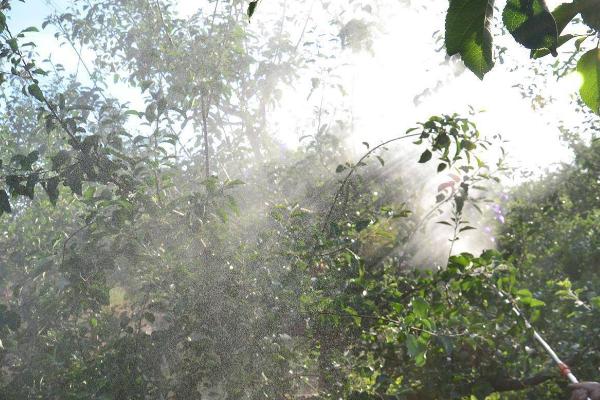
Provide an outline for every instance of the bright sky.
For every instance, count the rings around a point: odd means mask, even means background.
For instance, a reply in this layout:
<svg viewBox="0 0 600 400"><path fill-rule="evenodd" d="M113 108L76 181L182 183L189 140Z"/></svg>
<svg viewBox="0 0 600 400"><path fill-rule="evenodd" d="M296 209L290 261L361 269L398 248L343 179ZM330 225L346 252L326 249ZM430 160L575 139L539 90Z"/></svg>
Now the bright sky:
<svg viewBox="0 0 600 400"><path fill-rule="evenodd" d="M507 66L500 64L481 81L465 69L457 59L445 64L443 52L434 51L440 46L432 38L432 31L443 28L443 10L448 2L431 1L402 8L397 1L389 0L394 4L374 44L374 56L347 52L343 57L350 64L339 71L350 91L350 102L354 120L357 147L364 140L374 143L396 136L415 123L435 114L455 112L466 115L469 105L478 110L486 110L474 118L485 135L498 133L511 142L506 146L515 164L530 169L544 167L569 158L569 152L560 144L558 127L561 121L573 121L577 119L569 103L570 96L576 92L578 85L577 79L567 78L544 90L559 100L540 110L533 110L530 99L522 99L519 90L513 86L525 79L521 71L509 72ZM278 128L280 139L291 147L297 145L298 139L304 132L298 129L300 121L312 118L312 105L306 101L308 76L305 90L298 90L302 83L284 93L283 108L271 114L273 126ZM55 10L65 11L68 1L64 0L30 0L25 3L14 2L14 9L10 16L10 23L14 32L32 25L40 27L44 17ZM50 27L40 33L31 36L42 54L49 54L54 61L59 60L71 72L77 67L77 57L69 45L59 45ZM180 0L181 15L187 15L197 10L200 2ZM510 52L516 55L518 62L529 63L528 52L511 43ZM126 99L136 98L135 94L124 87L113 87L110 91ZM548 0L551 8L560 1ZM302 2L302 7L308 10L308 4ZM261 18L260 9L255 18Z"/></svg>

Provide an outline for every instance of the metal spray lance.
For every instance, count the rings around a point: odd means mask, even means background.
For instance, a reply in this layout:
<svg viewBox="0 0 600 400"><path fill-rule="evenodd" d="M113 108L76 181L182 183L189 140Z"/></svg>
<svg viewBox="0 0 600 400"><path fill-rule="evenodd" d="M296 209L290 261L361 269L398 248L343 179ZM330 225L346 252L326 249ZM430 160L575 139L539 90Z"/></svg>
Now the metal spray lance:
<svg viewBox="0 0 600 400"><path fill-rule="evenodd" d="M566 377L572 383L578 383L578 380L567 365L560 359L556 353L537 331L526 317L522 313L514 302L509 300L500 289L493 285L493 286L498 294L507 304L511 304L513 312L524 321L526 327L532 331L534 337L538 342L546 351L558 366L562 375ZM586 400L590 400L589 396Z"/></svg>

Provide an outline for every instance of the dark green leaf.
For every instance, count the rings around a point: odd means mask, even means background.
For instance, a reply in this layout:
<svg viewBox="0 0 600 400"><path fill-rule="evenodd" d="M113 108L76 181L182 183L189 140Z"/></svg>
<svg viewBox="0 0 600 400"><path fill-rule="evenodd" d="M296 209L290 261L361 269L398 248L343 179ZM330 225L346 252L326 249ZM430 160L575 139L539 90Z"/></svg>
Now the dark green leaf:
<svg viewBox="0 0 600 400"><path fill-rule="evenodd" d="M8 40L7 39L7 44L8 43L10 47L13 52L17 52L19 50L18 47L17 39L16 38L12 38Z"/></svg>
<svg viewBox="0 0 600 400"><path fill-rule="evenodd" d="M59 194L58 186L59 184L59 179L58 177L54 177L47 180L45 186L44 184L44 188L47 194L52 205L56 205Z"/></svg>
<svg viewBox="0 0 600 400"><path fill-rule="evenodd" d="M39 158L39 152L35 150L34 150L27 155L26 160L29 166L30 166L36 162Z"/></svg>
<svg viewBox="0 0 600 400"><path fill-rule="evenodd" d="M65 180L65 185L69 187L73 193L77 194L81 196L82 194L82 177L80 173L78 172L73 172L69 174Z"/></svg>
<svg viewBox="0 0 600 400"><path fill-rule="evenodd" d="M56 155L51 158L52 163L52 167L51 167L53 171L58 171L65 165L70 161L71 157L69 151L64 150L60 150Z"/></svg>
<svg viewBox="0 0 600 400"><path fill-rule="evenodd" d="M18 329L20 325L21 321L19 314L13 311L8 310L6 306L2 305L0 309L0 328L5 326L9 328L14 331Z"/></svg>
<svg viewBox="0 0 600 400"><path fill-rule="evenodd" d="M2 212L11 213L12 211L10 203L8 194L7 193L4 189L0 189L0 216Z"/></svg>
<svg viewBox="0 0 600 400"><path fill-rule="evenodd" d="M432 155L431 151L427 149L421 155L418 162L421 163L425 163L429 161L432 157Z"/></svg>
<svg viewBox="0 0 600 400"><path fill-rule="evenodd" d="M34 193L35 185L38 183L39 179L39 175L36 173L31 173L27 178L25 189L25 195L31 199L35 198L34 197Z"/></svg>
<svg viewBox="0 0 600 400"><path fill-rule="evenodd" d="M530 49L537 49L546 48L550 50L551 54L556 55L556 50L558 42L558 32L557 25L544 0L509 0L503 12L503 21L506 27L517 42Z"/></svg>
<svg viewBox="0 0 600 400"><path fill-rule="evenodd" d="M600 31L600 0L580 0L579 2L581 6L581 13L583 22L591 28L597 31Z"/></svg>
<svg viewBox="0 0 600 400"><path fill-rule="evenodd" d="M37 84L32 84L28 86L28 91L30 95L31 95L39 101L41 102L45 102L45 98L42 91L41 90Z"/></svg>
<svg viewBox="0 0 600 400"><path fill-rule="evenodd" d="M409 334L406 337L406 345L409 356L416 359L420 358L424 358L424 355L426 348L416 336ZM418 362L421 363L421 361Z"/></svg>
<svg viewBox="0 0 600 400"><path fill-rule="evenodd" d="M253 0L255 1L250 1L247 11L248 18L252 18L256 9L258 2L258 0Z"/></svg>
<svg viewBox="0 0 600 400"><path fill-rule="evenodd" d="M446 16L445 37L446 48L449 55L460 54L463 61L467 67L481 79L491 70L494 64L493 55L492 36L490 28L493 15L493 0L450 0L450 5Z"/></svg>
<svg viewBox="0 0 600 400"><path fill-rule="evenodd" d="M153 313L149 312L145 312L144 315L144 319L151 323L155 322L155 317Z"/></svg>
<svg viewBox="0 0 600 400"><path fill-rule="evenodd" d="M38 28L35 27L35 26L31 26L21 31L20 34L24 33L33 32L39 32Z"/></svg>
<svg viewBox="0 0 600 400"><path fill-rule="evenodd" d="M552 12L554 18L556 23L558 34L560 34L574 17L580 12L580 1L576 2L559 4Z"/></svg>

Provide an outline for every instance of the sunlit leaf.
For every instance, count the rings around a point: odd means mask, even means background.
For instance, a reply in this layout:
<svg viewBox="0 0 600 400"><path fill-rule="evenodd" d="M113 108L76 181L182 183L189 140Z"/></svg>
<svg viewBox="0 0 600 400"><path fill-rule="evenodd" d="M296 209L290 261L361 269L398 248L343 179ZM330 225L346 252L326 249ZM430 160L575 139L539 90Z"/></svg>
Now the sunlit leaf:
<svg viewBox="0 0 600 400"><path fill-rule="evenodd" d="M596 48L591 50L590 50L582 56L577 65L577 72L582 75L583 81L580 90L580 94L583 101L586 105L592 109L595 113L600 114L600 48Z"/></svg>
<svg viewBox="0 0 600 400"><path fill-rule="evenodd" d="M460 54L463 61L467 67L481 79L491 70L494 65L491 26L494 8L494 0L450 0L450 5L446 16L445 37L446 48L449 55Z"/></svg>
<svg viewBox="0 0 600 400"><path fill-rule="evenodd" d="M549 49L552 54L556 56L556 50L558 42L558 30L556 22L552 14L549 10L544 0L509 0L503 12L503 21L506 27L517 42L530 49L536 49L545 48Z"/></svg>

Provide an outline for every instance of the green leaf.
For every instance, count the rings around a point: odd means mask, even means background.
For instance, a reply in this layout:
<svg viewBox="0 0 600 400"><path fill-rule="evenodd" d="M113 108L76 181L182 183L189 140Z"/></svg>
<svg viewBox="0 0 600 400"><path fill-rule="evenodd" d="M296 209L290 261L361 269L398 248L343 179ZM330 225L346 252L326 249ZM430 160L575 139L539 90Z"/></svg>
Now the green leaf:
<svg viewBox="0 0 600 400"><path fill-rule="evenodd" d="M19 314L15 312L10 310L4 305L0 305L0 329L6 326L12 330L15 330L19 328L21 322Z"/></svg>
<svg viewBox="0 0 600 400"><path fill-rule="evenodd" d="M35 186L39 181L39 177L38 173L31 173L27 178L25 190L25 195L31 199L35 198L34 197L34 192Z"/></svg>
<svg viewBox="0 0 600 400"><path fill-rule="evenodd" d="M493 0L450 0L450 5L446 16L445 37L446 48L449 55L460 54L463 61L467 67L481 79L494 66L491 27L491 23L493 15Z"/></svg>
<svg viewBox="0 0 600 400"><path fill-rule="evenodd" d="M535 49L546 48L550 50L551 54L556 55L556 50L558 42L558 30L556 22L552 14L548 9L545 0L509 0L506 5L503 12L503 21L505 26L517 42L530 49Z"/></svg>
<svg viewBox="0 0 600 400"><path fill-rule="evenodd" d="M256 9L258 2L258 0L253 0L255 1L250 1L247 11L248 18L252 18Z"/></svg>
<svg viewBox="0 0 600 400"><path fill-rule="evenodd" d="M52 164L51 168L53 171L57 171L71 160L71 155L69 151L65 150L60 150L56 155L51 158Z"/></svg>
<svg viewBox="0 0 600 400"><path fill-rule="evenodd" d="M8 40L7 41L7 42L12 51L16 53L19 50L18 47L17 39L16 38L12 38Z"/></svg>
<svg viewBox="0 0 600 400"><path fill-rule="evenodd" d="M437 168L437 171L438 173L441 172L446 169L447 165L446 163L440 163Z"/></svg>
<svg viewBox="0 0 600 400"><path fill-rule="evenodd" d="M545 49L542 49L532 50L530 56L531 58L536 59L544 57L552 53L549 49L543 48ZM575 35L567 34L568 35L563 35L559 37L557 45L557 48L560 47L575 37L577 37Z"/></svg>
<svg viewBox="0 0 600 400"><path fill-rule="evenodd" d="M600 31L600 0L580 0L579 3L581 6L581 15L584 23L594 30Z"/></svg>
<svg viewBox="0 0 600 400"><path fill-rule="evenodd" d="M22 33L35 32L39 32L39 30L38 28L34 26L31 26L25 29L20 32L22 35Z"/></svg>
<svg viewBox="0 0 600 400"><path fill-rule="evenodd" d="M59 195L58 184L59 186L59 179L58 177L54 177L47 180L44 186L44 188L47 194L52 205L56 205Z"/></svg>
<svg viewBox="0 0 600 400"><path fill-rule="evenodd" d="M429 161L432 158L432 154L430 150L425 150L421 155L418 162L421 163L425 163Z"/></svg>
<svg viewBox="0 0 600 400"><path fill-rule="evenodd" d="M340 173L344 171L347 168L343 165L341 164L337 166L335 171L337 172L335 173Z"/></svg>
<svg viewBox="0 0 600 400"><path fill-rule="evenodd" d="M407 334L406 337L406 342L405 342L409 356L415 359L417 366L422 366L425 362L425 354L426 348L419 338L411 334Z"/></svg>
<svg viewBox="0 0 600 400"><path fill-rule="evenodd" d="M529 298L533 297L532 292L527 289L519 289L516 294L521 297L524 298Z"/></svg>
<svg viewBox="0 0 600 400"><path fill-rule="evenodd" d="M1 191L0 189L0 216L3 212L10 213L12 212L8 194L7 193L3 188Z"/></svg>
<svg viewBox="0 0 600 400"><path fill-rule="evenodd" d="M429 309L429 305L426 301L426 300L420 297L416 297L418 298L413 299L412 304L413 310L415 314L416 315L421 318L426 318L428 314Z"/></svg>
<svg viewBox="0 0 600 400"><path fill-rule="evenodd" d="M80 173L78 172L72 172L66 177L65 184L65 185L69 187L73 193L74 193L81 196L82 194L82 177Z"/></svg>
<svg viewBox="0 0 600 400"><path fill-rule="evenodd" d="M153 313L149 312L145 312L143 316L144 316L144 320L145 318L148 322L153 323L155 322L155 317Z"/></svg>
<svg viewBox="0 0 600 400"><path fill-rule="evenodd" d="M560 34L570 22L580 11L580 0L579 2L565 3L561 4L555 8L552 12L552 16L554 17L556 23L557 29L558 34Z"/></svg>
<svg viewBox="0 0 600 400"><path fill-rule="evenodd" d="M361 318L357 312L356 310L355 310L351 307L348 306L343 309L345 310L352 318L355 325L359 327L361 326Z"/></svg>
<svg viewBox="0 0 600 400"><path fill-rule="evenodd" d="M225 184L225 187L229 188L245 184L246 183L238 179L234 179L236 180L227 181Z"/></svg>
<svg viewBox="0 0 600 400"><path fill-rule="evenodd" d="M31 152L30 152L25 159L29 168L27 169L30 169L33 164L38 161L39 157L39 152L35 150Z"/></svg>
<svg viewBox="0 0 600 400"><path fill-rule="evenodd" d="M42 91L41 90L37 84L32 84L28 86L28 91L30 95L31 95L39 101L41 102L45 102L45 98Z"/></svg>
<svg viewBox="0 0 600 400"><path fill-rule="evenodd" d="M592 109L595 113L600 114L600 48L591 49L582 56L577 65L577 72L581 74L583 81L580 91L581 98L586 105Z"/></svg>

